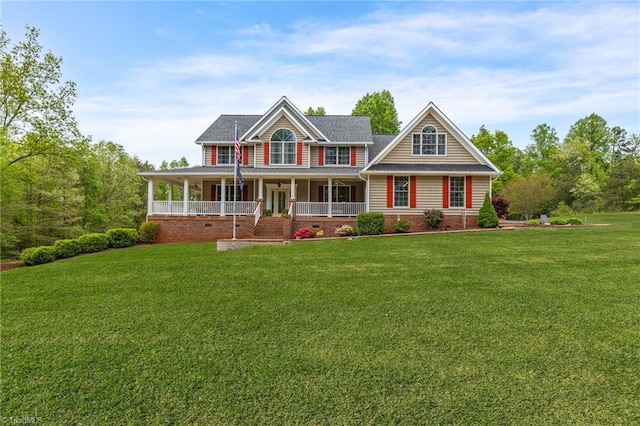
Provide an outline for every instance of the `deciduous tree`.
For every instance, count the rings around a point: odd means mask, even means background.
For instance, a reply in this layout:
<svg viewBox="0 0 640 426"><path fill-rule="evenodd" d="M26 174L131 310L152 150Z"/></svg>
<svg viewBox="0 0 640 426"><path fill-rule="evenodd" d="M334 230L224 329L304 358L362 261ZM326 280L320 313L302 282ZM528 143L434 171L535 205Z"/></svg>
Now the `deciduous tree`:
<svg viewBox="0 0 640 426"><path fill-rule="evenodd" d="M359 100L352 111L352 115L359 116L370 116L372 132L375 134L396 134L400 132L401 121L399 121L397 111L395 105L394 98L388 90L384 90L381 92L375 92L371 94L368 93Z"/></svg>

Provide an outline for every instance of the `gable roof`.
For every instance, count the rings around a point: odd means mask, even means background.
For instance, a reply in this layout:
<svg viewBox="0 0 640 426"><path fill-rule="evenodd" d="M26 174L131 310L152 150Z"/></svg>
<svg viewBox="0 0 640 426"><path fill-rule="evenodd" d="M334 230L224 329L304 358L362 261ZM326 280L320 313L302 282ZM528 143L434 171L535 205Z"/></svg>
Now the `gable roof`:
<svg viewBox="0 0 640 426"><path fill-rule="evenodd" d="M262 130L268 127L279 118L284 115L304 134L308 137L310 141L321 143L352 143L356 142L368 144L373 143L370 119L366 116L336 115L314 116L307 116L300 112L287 98L283 97L263 115L220 115L195 142L199 144L205 143L226 142L234 141L235 123L238 123L238 130L241 140L252 142L261 142L253 137Z"/></svg>
<svg viewBox="0 0 640 426"><path fill-rule="evenodd" d="M494 173L499 174L499 170L455 125L441 112L433 102L429 102L429 104L385 146L364 168L361 172L366 172L377 166L406 136L413 131L416 126L430 113L450 134L452 134L458 141L481 165L486 166Z"/></svg>

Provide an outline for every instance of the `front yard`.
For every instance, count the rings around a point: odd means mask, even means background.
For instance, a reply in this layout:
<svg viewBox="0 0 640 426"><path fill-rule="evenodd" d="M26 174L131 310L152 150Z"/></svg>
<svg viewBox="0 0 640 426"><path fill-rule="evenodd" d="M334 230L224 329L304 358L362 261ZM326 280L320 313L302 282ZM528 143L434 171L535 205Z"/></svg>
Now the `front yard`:
<svg viewBox="0 0 640 426"><path fill-rule="evenodd" d="M440 234L327 241L217 252L214 244L139 246L3 272L1 284L2 340L2 418L38 418L45 424L292 424L439 424L448 423L581 424L632 424L640 422L640 285L640 213L595 216L589 220L615 223L606 227L535 228L485 233Z"/></svg>

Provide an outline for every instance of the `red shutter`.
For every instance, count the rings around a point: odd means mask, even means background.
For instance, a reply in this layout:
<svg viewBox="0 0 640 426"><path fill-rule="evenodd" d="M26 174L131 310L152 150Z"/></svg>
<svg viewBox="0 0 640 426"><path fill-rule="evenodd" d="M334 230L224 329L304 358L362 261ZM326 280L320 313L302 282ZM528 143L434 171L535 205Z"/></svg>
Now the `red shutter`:
<svg viewBox="0 0 640 426"><path fill-rule="evenodd" d="M297 160L296 164L298 165L302 165L303 151L303 149L302 142L297 142Z"/></svg>
<svg viewBox="0 0 640 426"><path fill-rule="evenodd" d="M319 166L324 166L324 148L325 147L321 146L319 148L319 156L318 163L319 161Z"/></svg>
<svg viewBox="0 0 640 426"><path fill-rule="evenodd" d="M248 199L248 185L245 184L243 187L242 192L242 201L247 201Z"/></svg>
<svg viewBox="0 0 640 426"><path fill-rule="evenodd" d="M216 165L217 157L217 148L216 146L212 146L211 149L211 165Z"/></svg>
<svg viewBox="0 0 640 426"><path fill-rule="evenodd" d="M217 201L217 185L212 185L211 188L211 201Z"/></svg>
<svg viewBox="0 0 640 426"><path fill-rule="evenodd" d="M249 147L247 146L243 146L242 160L242 164L246 166L247 164L248 166L249 152Z"/></svg>
<svg viewBox="0 0 640 426"><path fill-rule="evenodd" d="M443 176L442 179L442 183L443 201L442 199L443 208L449 208L449 177L447 176Z"/></svg>
<svg viewBox="0 0 640 426"><path fill-rule="evenodd" d="M410 208L416 208L417 190L416 188L417 184L417 180L416 176L410 176Z"/></svg>
<svg viewBox="0 0 640 426"><path fill-rule="evenodd" d="M269 159L269 151L270 145L269 147L269 142L265 142L264 145L264 165L269 165L270 160Z"/></svg>
<svg viewBox="0 0 640 426"><path fill-rule="evenodd" d="M356 166L356 148L357 147L353 146L351 148L351 166Z"/></svg>
<svg viewBox="0 0 640 426"><path fill-rule="evenodd" d="M321 185L319 187L319 202L324 202L324 192L325 186Z"/></svg>
<svg viewBox="0 0 640 426"><path fill-rule="evenodd" d="M387 207L392 208L393 206L393 202L394 196L393 198L394 192L394 180L393 176L388 175L390 176L387 176Z"/></svg>
<svg viewBox="0 0 640 426"><path fill-rule="evenodd" d="M357 193L357 189L356 186L351 186L351 197L350 202L355 202Z"/></svg>
<svg viewBox="0 0 640 426"><path fill-rule="evenodd" d="M472 183L473 177L471 176L466 176L465 183L465 200L466 208L472 208L472 196L473 192L472 187Z"/></svg>

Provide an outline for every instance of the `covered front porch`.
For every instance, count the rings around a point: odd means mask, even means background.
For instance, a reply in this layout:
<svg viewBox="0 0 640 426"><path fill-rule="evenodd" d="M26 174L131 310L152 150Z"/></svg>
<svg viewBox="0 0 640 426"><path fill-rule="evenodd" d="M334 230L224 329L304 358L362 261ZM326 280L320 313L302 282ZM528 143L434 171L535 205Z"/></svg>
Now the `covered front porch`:
<svg viewBox="0 0 640 426"><path fill-rule="evenodd" d="M195 177L183 176L170 179L148 179L148 216L254 216L256 224L261 216L344 217L354 217L366 211L366 183L360 179L308 178L291 178L285 179L276 177L249 179L245 178L243 188L238 185L234 186L234 180L226 177ZM159 180L169 185L167 200L155 200L156 187ZM174 194L179 191L181 200L175 200ZM181 187L181 191L174 190Z"/></svg>

